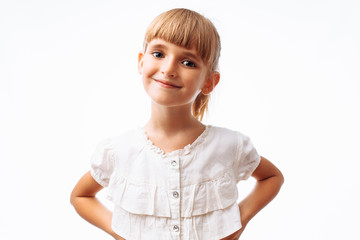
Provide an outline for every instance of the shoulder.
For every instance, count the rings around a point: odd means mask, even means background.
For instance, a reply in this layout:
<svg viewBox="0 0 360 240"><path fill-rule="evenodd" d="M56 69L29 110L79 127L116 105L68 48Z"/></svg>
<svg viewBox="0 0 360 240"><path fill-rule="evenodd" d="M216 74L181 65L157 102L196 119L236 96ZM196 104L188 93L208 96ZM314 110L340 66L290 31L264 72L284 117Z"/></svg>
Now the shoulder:
<svg viewBox="0 0 360 240"><path fill-rule="evenodd" d="M228 142L229 141L236 141L236 142L240 140L248 139L248 136L236 130L234 130L227 128L217 126L213 126L209 125L208 127L210 130L209 136L213 137L212 138L212 139L216 139L222 141Z"/></svg>
<svg viewBox="0 0 360 240"><path fill-rule="evenodd" d="M215 126L210 126L209 124L208 128L208 132L206 136L206 139L204 143L204 147L207 151L211 151L215 154L220 154L220 155L232 153L234 152L238 144L238 141L237 132L233 130L227 128Z"/></svg>
<svg viewBox="0 0 360 240"><path fill-rule="evenodd" d="M219 146L223 147L232 148L236 149L241 148L245 145L248 145L249 142L251 142L250 138L246 135L236 130L234 130L227 128L215 126L207 126L209 127L209 131L207 140L207 144L219 147Z"/></svg>

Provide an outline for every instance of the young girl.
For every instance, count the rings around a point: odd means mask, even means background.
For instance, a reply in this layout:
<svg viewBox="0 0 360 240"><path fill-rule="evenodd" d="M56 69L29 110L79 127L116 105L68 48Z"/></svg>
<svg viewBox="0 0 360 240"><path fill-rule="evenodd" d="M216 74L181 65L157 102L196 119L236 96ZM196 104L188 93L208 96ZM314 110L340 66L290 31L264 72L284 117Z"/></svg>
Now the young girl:
<svg viewBox="0 0 360 240"><path fill-rule="evenodd" d="M146 32L143 51L138 55L138 68L143 80L145 90L152 100L151 117L144 127L107 140L100 143L92 159L91 170L82 177L75 187L71 195L71 202L79 214L85 219L117 239L125 239L168 240L172 239L201 240L238 239L249 221L268 203L276 196L283 182L283 177L280 171L266 159L259 156L248 137L236 131L202 124L201 120L206 110L210 94L219 82L220 76L217 70L220 53L220 41L217 31L210 21L194 11L183 9L173 9L158 16L151 24ZM251 176L257 180L254 190L238 204L237 182ZM107 187L109 197L114 203L113 213L106 209L95 196L103 187Z"/></svg>

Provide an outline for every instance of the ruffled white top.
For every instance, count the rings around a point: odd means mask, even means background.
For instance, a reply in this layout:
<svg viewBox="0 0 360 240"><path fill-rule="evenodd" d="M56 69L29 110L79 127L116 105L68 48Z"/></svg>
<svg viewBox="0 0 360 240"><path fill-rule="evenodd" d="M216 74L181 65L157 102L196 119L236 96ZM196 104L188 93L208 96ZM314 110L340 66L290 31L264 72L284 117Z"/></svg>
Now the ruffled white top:
<svg viewBox="0 0 360 240"><path fill-rule="evenodd" d="M99 144L92 158L91 165L91 175L98 183L107 188L108 197L114 202L112 225L113 230L122 237L128 240L137 240L141 239L152 240L167 240L172 239L181 240L218 240L229 235L241 228L240 213L237 204L238 193L237 183L248 178L260 163L260 157L248 137L238 132L223 128L211 126L207 126L204 132L192 143L181 149L169 153L165 153L153 144L147 137L143 129L136 129L117 137L107 139Z"/></svg>

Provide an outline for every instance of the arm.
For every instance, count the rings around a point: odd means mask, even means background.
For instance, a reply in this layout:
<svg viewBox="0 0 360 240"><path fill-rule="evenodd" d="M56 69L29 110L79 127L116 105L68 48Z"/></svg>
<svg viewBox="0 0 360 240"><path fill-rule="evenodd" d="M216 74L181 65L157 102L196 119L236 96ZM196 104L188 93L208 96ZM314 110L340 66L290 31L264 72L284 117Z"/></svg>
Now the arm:
<svg viewBox="0 0 360 240"><path fill-rule="evenodd" d="M96 182L92 177L90 172L87 172L79 181L74 188L71 194L70 200L75 209L80 216L92 224L98 227L106 232L115 238L115 239L122 240L124 239L120 237L111 229L112 214L106 207L101 204L99 200L95 197L96 193L100 191L103 187Z"/></svg>
<svg viewBox="0 0 360 240"><path fill-rule="evenodd" d="M223 239L225 240L233 240L238 239L244 230L249 221L262 209L277 195L285 179L279 169L268 160L262 157L258 166L255 170L252 175L257 181L255 186L252 192L238 204L240 210L242 227L240 230Z"/></svg>
<svg viewBox="0 0 360 240"><path fill-rule="evenodd" d="M255 187L251 193L244 199L239 203L239 206L241 214L241 220L244 226L263 208L277 195L285 179L279 169L268 160L262 157L260 163L252 175L257 181Z"/></svg>

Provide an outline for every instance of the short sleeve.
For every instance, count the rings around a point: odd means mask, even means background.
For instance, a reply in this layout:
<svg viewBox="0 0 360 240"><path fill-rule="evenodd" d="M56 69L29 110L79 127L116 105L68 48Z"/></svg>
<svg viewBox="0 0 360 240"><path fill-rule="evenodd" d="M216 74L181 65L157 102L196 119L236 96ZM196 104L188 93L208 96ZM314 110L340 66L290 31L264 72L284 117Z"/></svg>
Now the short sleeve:
<svg viewBox="0 0 360 240"><path fill-rule="evenodd" d="M112 140L110 139L106 139L98 144L95 151L92 156L91 159L91 169L90 169L92 177L94 178L94 180L104 187L107 187L109 184L110 178L113 172L114 165Z"/></svg>
<svg viewBox="0 0 360 240"><path fill-rule="evenodd" d="M246 136L238 132L237 133L237 144L235 156L236 156L235 159L233 167L235 175L237 181L244 180L248 179L259 164L260 162L261 157L260 156L257 152L250 139Z"/></svg>

